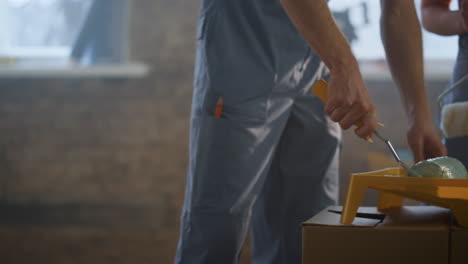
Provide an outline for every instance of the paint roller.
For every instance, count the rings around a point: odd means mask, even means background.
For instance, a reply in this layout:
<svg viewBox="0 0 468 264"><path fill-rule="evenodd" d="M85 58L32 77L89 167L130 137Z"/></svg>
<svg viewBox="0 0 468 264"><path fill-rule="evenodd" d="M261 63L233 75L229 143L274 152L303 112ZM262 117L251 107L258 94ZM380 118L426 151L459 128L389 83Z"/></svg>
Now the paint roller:
<svg viewBox="0 0 468 264"><path fill-rule="evenodd" d="M459 89L468 79L468 73L466 75L449 88L442 92L438 98L438 103L441 110L441 122L440 127L442 131L445 138L452 138L457 137L468 136L468 102L460 102L442 105L442 101L444 97L456 89Z"/></svg>

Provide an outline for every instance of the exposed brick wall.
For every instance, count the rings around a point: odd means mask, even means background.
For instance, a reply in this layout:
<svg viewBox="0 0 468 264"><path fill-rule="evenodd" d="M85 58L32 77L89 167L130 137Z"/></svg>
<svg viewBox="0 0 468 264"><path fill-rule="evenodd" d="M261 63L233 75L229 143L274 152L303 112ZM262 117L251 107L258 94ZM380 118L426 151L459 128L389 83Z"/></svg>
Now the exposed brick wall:
<svg viewBox="0 0 468 264"><path fill-rule="evenodd" d="M106 201L151 202L169 199L161 204L178 204L184 179L187 152L188 122L192 81L192 69L194 54L194 29L198 8L197 1L170 1L138 0L133 2L131 30L131 43L133 59L144 61L152 67L152 72L147 78L136 80L69 79L0 80L0 154L6 161L0 163L3 177L0 178L1 194L5 200L57 202L78 201Z"/></svg>
<svg viewBox="0 0 468 264"><path fill-rule="evenodd" d="M172 258L177 237L179 210L183 197L187 156L188 120L191 98L192 79L195 39L195 23L198 11L198 1L164 0L134 0L131 18L131 47L132 59L146 62L152 69L150 75L142 79L81 79L75 80L55 78L51 79L0 79L0 201L12 203L116 204L145 205L159 213L151 214L154 227L160 230L158 239L166 239L163 255L166 263Z"/></svg>

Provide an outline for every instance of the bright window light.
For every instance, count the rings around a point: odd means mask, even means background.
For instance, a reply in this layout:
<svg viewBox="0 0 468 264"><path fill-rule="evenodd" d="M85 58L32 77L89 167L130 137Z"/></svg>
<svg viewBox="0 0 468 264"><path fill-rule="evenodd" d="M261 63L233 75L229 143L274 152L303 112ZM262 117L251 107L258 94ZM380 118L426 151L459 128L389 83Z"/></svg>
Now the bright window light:
<svg viewBox="0 0 468 264"><path fill-rule="evenodd" d="M376 0L331 0L330 3L331 10L348 18L352 28L350 31L354 31L355 39L352 43L353 50L359 60L377 60L386 58L380 38L380 27L379 23L381 11L380 1ZM447 37L439 36L423 30L423 37L424 53L425 59L442 60L451 60L455 59L457 50L457 36ZM421 0L416 0L415 3L419 16L420 10ZM451 8L457 10L457 1L452 1Z"/></svg>
<svg viewBox="0 0 468 264"><path fill-rule="evenodd" d="M68 58L74 40L83 22L86 12L92 0L0 0L0 57L17 58Z"/></svg>

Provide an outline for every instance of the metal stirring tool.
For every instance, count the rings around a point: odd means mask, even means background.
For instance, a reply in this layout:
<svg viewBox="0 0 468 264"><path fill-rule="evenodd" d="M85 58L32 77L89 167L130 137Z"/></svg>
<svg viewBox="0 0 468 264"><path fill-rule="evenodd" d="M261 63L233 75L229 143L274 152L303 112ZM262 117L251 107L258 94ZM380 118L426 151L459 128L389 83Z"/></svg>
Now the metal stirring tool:
<svg viewBox="0 0 468 264"><path fill-rule="evenodd" d="M390 140L387 139L380 135L381 134L377 131L374 131L374 133L381 141L385 143L391 152L396 161L406 170L408 174L410 174L416 177L423 177L417 173L408 166L405 162L401 160L398 154L394 148Z"/></svg>
<svg viewBox="0 0 468 264"><path fill-rule="evenodd" d="M396 161L407 171L407 173L417 177L421 177L421 176L409 167L406 163L402 161L397 153L394 148L392 144L388 139L381 136L379 132L376 129L373 133L383 142L385 143L391 152ZM327 102L328 98L328 85L326 81L322 79L321 79L316 82L316 83L311 89L314 94L321 100L325 103ZM372 142L369 138L368 141Z"/></svg>

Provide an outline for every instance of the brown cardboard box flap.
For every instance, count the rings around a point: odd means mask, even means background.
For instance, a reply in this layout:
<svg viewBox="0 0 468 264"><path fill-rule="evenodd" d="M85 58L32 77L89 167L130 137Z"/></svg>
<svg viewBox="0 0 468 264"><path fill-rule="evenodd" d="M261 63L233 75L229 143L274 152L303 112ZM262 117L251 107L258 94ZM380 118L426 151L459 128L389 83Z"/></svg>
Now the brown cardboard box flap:
<svg viewBox="0 0 468 264"><path fill-rule="evenodd" d="M377 211L375 207L360 207L356 216L356 217L351 225L342 224L340 221L341 218L342 206L331 206L324 210L319 213L307 221L302 224L305 226L338 226L361 227L376 227L385 218L385 214L381 212Z"/></svg>
<svg viewBox="0 0 468 264"><path fill-rule="evenodd" d="M393 228L404 229L413 229L447 230L451 217L449 209L433 206L404 206L404 207L385 210L384 212L386 216L381 224L379 224L378 228L384 228L389 229Z"/></svg>
<svg viewBox="0 0 468 264"><path fill-rule="evenodd" d="M451 227L451 260L451 264L464 264L468 263L468 228L463 228L459 226L454 222Z"/></svg>
<svg viewBox="0 0 468 264"><path fill-rule="evenodd" d="M383 211L379 211L374 207L360 207L352 224L348 225L340 223L342 208L342 206L331 206L302 224L305 226L330 226L337 227L339 226L354 227L387 228L397 228L422 229L433 228L447 229L447 224L450 220L450 215L448 209L432 206L407 206L400 208L396 208Z"/></svg>

